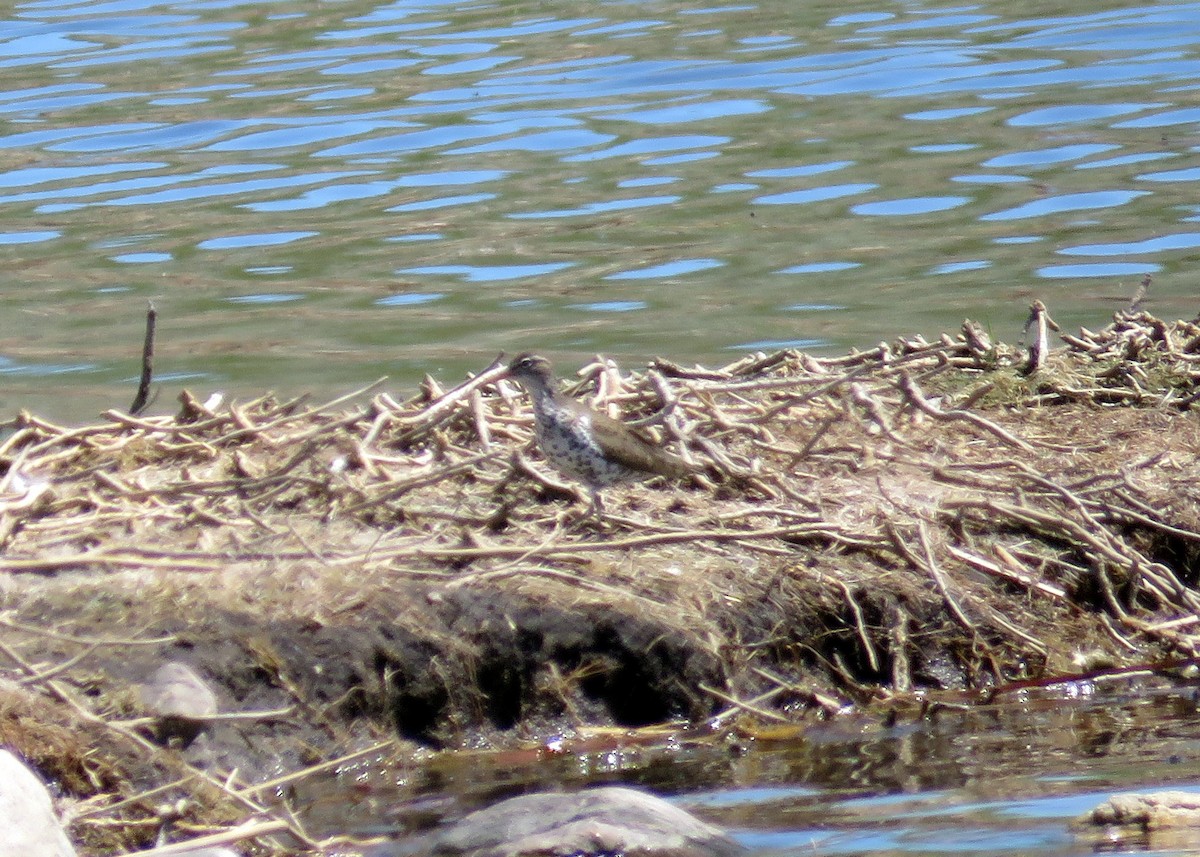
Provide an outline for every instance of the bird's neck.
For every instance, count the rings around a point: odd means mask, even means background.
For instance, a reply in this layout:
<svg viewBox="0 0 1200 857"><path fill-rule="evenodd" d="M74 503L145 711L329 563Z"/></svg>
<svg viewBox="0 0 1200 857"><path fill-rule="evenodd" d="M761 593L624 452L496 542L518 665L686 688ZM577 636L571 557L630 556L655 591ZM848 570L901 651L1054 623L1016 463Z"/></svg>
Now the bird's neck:
<svg viewBox="0 0 1200 857"><path fill-rule="evenodd" d="M538 383L530 385L529 393L535 414L541 418L556 421L573 416L583 409L579 403L559 390L552 381Z"/></svg>
<svg viewBox="0 0 1200 857"><path fill-rule="evenodd" d="M556 388L552 381L546 381L539 379L535 382L528 384L531 401L536 412L543 412L562 407L567 397Z"/></svg>

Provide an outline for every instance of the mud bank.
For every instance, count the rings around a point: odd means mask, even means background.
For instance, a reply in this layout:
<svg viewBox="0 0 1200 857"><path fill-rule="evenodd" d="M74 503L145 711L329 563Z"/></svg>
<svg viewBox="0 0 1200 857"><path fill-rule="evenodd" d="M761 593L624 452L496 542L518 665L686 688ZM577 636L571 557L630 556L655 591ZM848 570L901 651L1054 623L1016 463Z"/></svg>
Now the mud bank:
<svg viewBox="0 0 1200 857"><path fill-rule="evenodd" d="M4 611L0 616L0 742L28 758L75 802L73 836L87 854L150 845L162 829L187 839L188 824L227 825L257 813L276 825L255 839L258 854L304 853L318 844L272 808L281 783L356 750L497 745L599 725L635 727L671 721L747 730L858 711L880 716L944 700L966 705L1016 686L1193 658L1200 646L1198 424L1191 407L1200 374L1200 325L1133 314L1036 354L990 340L974 325L934 343L914 339L827 360L788 350L710 370L658 361L628 376L604 362L583 369L574 393L628 420L643 420L699 469L684 485L653 482L608 490L604 519L586 516L586 496L545 468L533 447L527 401L492 368L448 391L432 380L407 401L370 389L321 406L265 398L244 404L203 404L185 393L176 414L141 419L110 411L101 424L67 429L21 413L0 446L0 564ZM136 690L167 660L186 662L215 690L221 713L192 747L162 746ZM173 818L162 807L186 796Z"/></svg>

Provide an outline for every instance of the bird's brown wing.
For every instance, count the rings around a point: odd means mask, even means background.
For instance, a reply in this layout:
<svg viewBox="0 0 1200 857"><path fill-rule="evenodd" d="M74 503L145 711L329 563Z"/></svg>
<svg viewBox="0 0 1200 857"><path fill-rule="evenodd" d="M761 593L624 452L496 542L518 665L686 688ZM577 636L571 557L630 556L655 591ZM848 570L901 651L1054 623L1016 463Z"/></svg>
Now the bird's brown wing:
<svg viewBox="0 0 1200 857"><path fill-rule="evenodd" d="M683 460L661 448L645 436L627 425L598 412L593 412L591 416L592 428L607 457L613 462L635 471L678 478L692 471Z"/></svg>

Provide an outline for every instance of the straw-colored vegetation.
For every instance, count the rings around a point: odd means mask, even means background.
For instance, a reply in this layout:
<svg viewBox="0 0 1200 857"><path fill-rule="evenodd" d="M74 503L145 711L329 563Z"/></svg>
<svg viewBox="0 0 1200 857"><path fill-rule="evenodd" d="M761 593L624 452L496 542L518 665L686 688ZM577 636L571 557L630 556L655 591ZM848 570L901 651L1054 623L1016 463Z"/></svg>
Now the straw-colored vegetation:
<svg viewBox="0 0 1200 857"><path fill-rule="evenodd" d="M443 748L592 725L638 726L676 719L749 730L930 700L970 703L1015 687L1192 658L1200 647L1196 415L1189 411L1200 374L1200 325L1129 313L1052 351L993 343L974 325L934 343L918 340L825 360L789 350L711 370L658 362L631 376L601 362L583 369L576 394L655 430L698 469L686 484L655 482L609 489L603 519L588 517L582 491L546 469L532 446L528 403L492 369L448 391L431 380L404 402L370 389L319 407L265 398L242 405L202 404L186 394L176 415L138 418L111 411L100 425L66 429L22 413L0 447L0 554L5 610L0 616L0 742L23 752L77 801L72 833L98 854L211 832L230 840L254 834L258 854L301 852L313 839L277 799L280 789L346 753L397 748L393 736ZM230 719L211 722L203 758L155 743L132 690L166 659L186 661L213 684ZM1049 318L1035 305L1034 331Z"/></svg>

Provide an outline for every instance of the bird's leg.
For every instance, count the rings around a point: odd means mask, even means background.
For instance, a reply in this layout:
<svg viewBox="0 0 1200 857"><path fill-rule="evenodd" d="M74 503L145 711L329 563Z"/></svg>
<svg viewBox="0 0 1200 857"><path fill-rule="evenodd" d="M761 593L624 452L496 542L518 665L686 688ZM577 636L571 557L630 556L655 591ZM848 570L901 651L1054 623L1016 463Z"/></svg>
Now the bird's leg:
<svg viewBox="0 0 1200 857"><path fill-rule="evenodd" d="M556 527L561 528L568 525L572 528L585 525L593 519L602 526L604 522L604 510L599 491L588 486L589 499L587 507L579 514L578 507L574 505L559 512L556 516ZM578 499L582 499L582 492L578 492Z"/></svg>
<svg viewBox="0 0 1200 857"><path fill-rule="evenodd" d="M604 516L604 510L599 487L590 487L591 501L588 512L598 520L603 520Z"/></svg>

